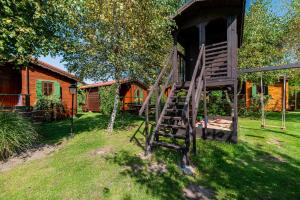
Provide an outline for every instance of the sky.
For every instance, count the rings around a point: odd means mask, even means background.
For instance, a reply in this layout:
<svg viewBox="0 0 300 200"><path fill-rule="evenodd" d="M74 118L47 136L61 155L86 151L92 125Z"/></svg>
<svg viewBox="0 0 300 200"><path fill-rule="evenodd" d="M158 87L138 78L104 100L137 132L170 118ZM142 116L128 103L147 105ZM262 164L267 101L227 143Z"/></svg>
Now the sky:
<svg viewBox="0 0 300 200"><path fill-rule="evenodd" d="M290 0L272 0L272 10L279 16L280 16L284 15L287 11L284 6L290 2ZM53 57L49 56L43 57L45 56L38 58L43 61L67 71L66 67L65 67L64 63L60 62L62 61L62 57L60 56ZM248 9L250 5L252 0L247 0L246 5L247 9ZM93 81L89 80L83 80L87 83L93 83Z"/></svg>

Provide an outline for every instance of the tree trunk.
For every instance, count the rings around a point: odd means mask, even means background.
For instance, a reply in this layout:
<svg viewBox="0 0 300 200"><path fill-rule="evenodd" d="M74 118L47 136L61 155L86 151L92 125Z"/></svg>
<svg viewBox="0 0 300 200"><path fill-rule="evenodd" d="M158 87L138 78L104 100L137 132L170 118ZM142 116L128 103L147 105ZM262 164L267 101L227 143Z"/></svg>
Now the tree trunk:
<svg viewBox="0 0 300 200"><path fill-rule="evenodd" d="M116 82L117 86L115 92L114 103L114 107L112 112L110 121L107 129L109 133L112 133L113 131L115 121L118 110L119 100L119 92L120 84L117 80L117 84Z"/></svg>

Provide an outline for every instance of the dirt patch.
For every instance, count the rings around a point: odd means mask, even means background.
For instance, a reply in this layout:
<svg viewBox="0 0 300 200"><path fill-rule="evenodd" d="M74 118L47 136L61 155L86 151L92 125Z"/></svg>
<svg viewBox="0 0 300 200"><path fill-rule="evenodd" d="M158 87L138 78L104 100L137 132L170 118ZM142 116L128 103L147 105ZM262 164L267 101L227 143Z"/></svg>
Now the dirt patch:
<svg viewBox="0 0 300 200"><path fill-rule="evenodd" d="M96 156L101 156L109 154L113 152L113 148L111 147L102 147L104 148L99 148L95 150L94 149L91 153L91 155Z"/></svg>
<svg viewBox="0 0 300 200"><path fill-rule="evenodd" d="M26 162L40 159L45 157L49 155L58 149L58 146L56 145L43 145L36 147L33 149L31 149L21 154L14 156L10 158L6 161L5 162L3 161L0 162L0 172L8 171L9 170L21 164Z"/></svg>
<svg viewBox="0 0 300 200"><path fill-rule="evenodd" d="M152 154L145 155L145 152L142 152L138 154L139 158L141 158L143 160L151 160L151 156Z"/></svg>
<svg viewBox="0 0 300 200"><path fill-rule="evenodd" d="M148 165L148 171L152 173L164 173L168 172L167 167L164 163L152 163Z"/></svg>
<svg viewBox="0 0 300 200"><path fill-rule="evenodd" d="M183 194L186 199L193 200L210 200L215 198L215 194L213 190L205 188L204 187L192 184L191 184L187 187L183 189Z"/></svg>
<svg viewBox="0 0 300 200"><path fill-rule="evenodd" d="M282 141L275 139L271 138L273 139L268 140L267 143L273 145L275 145L279 147L282 147L282 143L284 143Z"/></svg>
<svg viewBox="0 0 300 200"><path fill-rule="evenodd" d="M265 156L264 156L263 160L266 161L270 161L276 163L284 163L287 161L280 156L276 155L276 156L271 155L267 155Z"/></svg>

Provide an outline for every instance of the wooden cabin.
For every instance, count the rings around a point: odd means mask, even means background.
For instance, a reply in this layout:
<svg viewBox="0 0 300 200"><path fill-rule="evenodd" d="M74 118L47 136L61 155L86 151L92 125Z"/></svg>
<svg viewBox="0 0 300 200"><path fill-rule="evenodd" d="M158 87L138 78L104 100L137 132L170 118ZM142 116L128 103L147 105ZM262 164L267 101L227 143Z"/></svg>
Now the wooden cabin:
<svg viewBox="0 0 300 200"><path fill-rule="evenodd" d="M283 107L282 108L283 102L283 94L284 86L283 79L280 79L279 81L273 84L266 85L263 87L264 93L264 95L268 95L271 97L270 98L265 106L265 111L276 112L281 112ZM251 101L252 97L253 97L260 94L261 92L260 85L253 84L251 81L246 81L244 87L244 95L246 107L249 109L251 105ZM289 86L288 81L287 79L286 86L286 96L285 94L286 100L286 109L290 108L289 107Z"/></svg>
<svg viewBox="0 0 300 200"><path fill-rule="evenodd" d="M196 152L196 136L201 135L205 139L214 139L221 135L223 140L237 142L238 121L237 108L238 101L237 94L237 65L238 49L242 44L245 9L245 0L189 0L172 17L177 26L173 31L174 44L165 66L159 75L139 113L141 115L145 113L145 130L147 131L150 125L149 120L149 106L151 102L151 97L156 98L156 122L154 130L149 137L146 153L156 146L160 146L177 150L183 153L183 164L188 164L188 152L190 152L190 145L192 145L193 152ZM218 129L214 127L209 127L209 121L206 101L208 92L214 90L227 90L232 97L233 101L231 105L232 113L227 113L231 120L230 130ZM196 125L198 114L204 117L204 124L199 129ZM163 94L168 87L172 88L168 92L168 99L163 103L162 98ZM201 99L203 102L204 113L198 113ZM155 94L161 93L157 98Z"/></svg>
<svg viewBox="0 0 300 200"><path fill-rule="evenodd" d="M69 73L47 63L43 62L39 60L32 60L27 67L20 66L16 67L9 63L0 67L0 106L2 109L13 108L25 108L30 110L35 105L38 98L42 96L47 96L54 95L61 99L62 102L67 113L71 113L72 103L72 96L69 91L69 86L72 84L77 84L78 80L75 76ZM74 101L76 103L76 96ZM76 111L76 104L75 109Z"/></svg>
<svg viewBox="0 0 300 200"><path fill-rule="evenodd" d="M139 110L141 106L146 98L148 94L148 88L144 83L140 82L142 81L125 79L126 80L121 80L120 94L121 108L122 111L134 111L132 112ZM92 84L81 86L80 88L86 91L86 105L85 105L83 110L86 112L90 111L93 112L100 112L101 110L101 98L99 93L102 87L109 87L117 83L115 82L117 81L109 81L107 82L103 82Z"/></svg>

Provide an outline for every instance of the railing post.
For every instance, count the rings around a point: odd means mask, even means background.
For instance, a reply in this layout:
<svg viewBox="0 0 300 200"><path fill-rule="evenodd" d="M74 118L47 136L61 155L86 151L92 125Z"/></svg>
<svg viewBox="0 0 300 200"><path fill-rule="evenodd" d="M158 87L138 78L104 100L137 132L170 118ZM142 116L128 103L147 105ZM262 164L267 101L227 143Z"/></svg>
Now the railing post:
<svg viewBox="0 0 300 200"><path fill-rule="evenodd" d="M175 40L174 44L174 48L173 61L174 74L173 78L173 82L176 83L178 82L178 59L177 61L178 53L177 47L177 43Z"/></svg>
<svg viewBox="0 0 300 200"><path fill-rule="evenodd" d="M149 140L149 104L146 105L145 114L145 155L149 154L148 153L147 148L148 150Z"/></svg>
<svg viewBox="0 0 300 200"><path fill-rule="evenodd" d="M194 154L196 154L196 125L195 127L197 114L196 105L196 91L195 86L198 84L195 84L194 88L193 86L192 97L192 127L191 125L192 129L192 134L193 142L192 140L193 144L192 149ZM200 81L202 80L197 80Z"/></svg>

